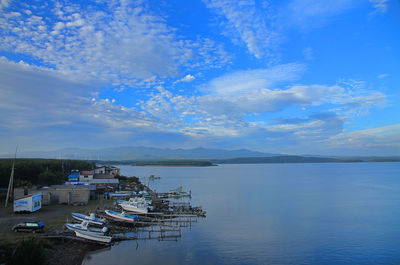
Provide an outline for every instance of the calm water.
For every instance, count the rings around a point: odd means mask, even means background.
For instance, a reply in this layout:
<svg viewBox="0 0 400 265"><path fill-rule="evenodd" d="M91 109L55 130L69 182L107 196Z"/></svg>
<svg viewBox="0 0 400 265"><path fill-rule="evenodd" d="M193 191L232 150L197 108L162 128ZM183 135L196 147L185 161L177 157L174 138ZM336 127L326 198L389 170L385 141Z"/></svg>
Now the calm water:
<svg viewBox="0 0 400 265"><path fill-rule="evenodd" d="M193 197L191 201L192 205L202 205L207 212L207 217L193 224L191 229L183 229L183 236L178 242L140 241L125 241L115 245L111 249L90 254L83 264L279 264L400 264L400 163L349 163L347 164L277 164L255 165L223 165L216 167L122 167L122 173L129 176L162 176L161 180L153 182L150 186L158 191L167 191L180 185L187 189L191 189Z"/></svg>

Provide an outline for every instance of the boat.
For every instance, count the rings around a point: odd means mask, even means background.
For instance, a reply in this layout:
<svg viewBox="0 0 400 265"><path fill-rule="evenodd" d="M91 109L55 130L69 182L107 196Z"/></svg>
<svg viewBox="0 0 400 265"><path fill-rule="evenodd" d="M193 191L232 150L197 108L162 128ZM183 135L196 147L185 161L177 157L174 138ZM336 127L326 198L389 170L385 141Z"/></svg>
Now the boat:
<svg viewBox="0 0 400 265"><path fill-rule="evenodd" d="M66 225L67 229L72 231L77 232L77 231L83 233L83 232L92 234L103 235L108 231L108 227L98 228L89 227L89 222L87 221L83 221L83 222L79 224L67 223Z"/></svg>
<svg viewBox="0 0 400 265"><path fill-rule="evenodd" d="M118 204L126 211L140 213L144 214L148 213L150 206L148 200L147 202L144 198L140 198L136 197L137 198L130 198L129 201L119 201Z"/></svg>
<svg viewBox="0 0 400 265"><path fill-rule="evenodd" d="M132 216L128 215L124 212L121 212L121 213L109 210L105 210L105 214L108 216L109 216L118 221L130 222L131 223L135 222L138 218L136 215Z"/></svg>
<svg viewBox="0 0 400 265"><path fill-rule="evenodd" d="M171 197L191 197L191 191L187 192L183 191L183 187L181 186L176 189L168 191L168 196Z"/></svg>
<svg viewBox="0 0 400 265"><path fill-rule="evenodd" d="M112 237L110 236L98 234L93 234L81 231L75 231L75 235L78 237L93 241L104 243L111 243L112 239Z"/></svg>
<svg viewBox="0 0 400 265"><path fill-rule="evenodd" d="M71 231L74 231L76 236L82 238L93 241L104 243L109 243L112 241L112 237L107 235L106 234L108 230L107 227L103 227L102 229L98 228L89 227L89 222L84 220L81 224L77 224L69 223L66 224L67 229Z"/></svg>
<svg viewBox="0 0 400 265"><path fill-rule="evenodd" d="M109 195L111 198L124 197L128 197L132 195L132 194L127 192L123 193L118 192L114 193L109 193Z"/></svg>
<svg viewBox="0 0 400 265"><path fill-rule="evenodd" d="M104 225L104 220L99 218L96 218L94 213L92 213L88 216L80 213L73 213L75 212L71 213L72 217L77 220L82 222L84 221L88 221L90 225L91 224L102 226Z"/></svg>

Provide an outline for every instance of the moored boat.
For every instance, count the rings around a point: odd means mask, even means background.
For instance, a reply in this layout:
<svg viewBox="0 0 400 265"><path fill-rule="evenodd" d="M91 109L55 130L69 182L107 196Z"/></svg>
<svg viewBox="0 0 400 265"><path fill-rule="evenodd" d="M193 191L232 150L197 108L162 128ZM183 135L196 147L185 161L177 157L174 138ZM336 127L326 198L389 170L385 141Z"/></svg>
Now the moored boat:
<svg viewBox="0 0 400 265"><path fill-rule="evenodd" d="M84 221L80 224L67 223L66 225L67 229L75 232L79 232L83 233L83 232L92 234L103 235L108 231L107 227L99 228L97 228L89 227L89 223L88 221Z"/></svg>
<svg viewBox="0 0 400 265"><path fill-rule="evenodd" d="M187 192L188 191L183 191L183 187L181 186L176 189L168 191L168 196L171 197L191 197L191 191Z"/></svg>
<svg viewBox="0 0 400 265"><path fill-rule="evenodd" d="M111 243L112 239L112 237L110 236L98 234L95 234L82 231L75 231L75 235L78 237L93 241L104 243Z"/></svg>
<svg viewBox="0 0 400 265"><path fill-rule="evenodd" d="M119 201L118 204L126 211L140 213L144 214L148 213L149 208L152 206L148 205L152 202L149 202L143 198L139 198L137 197L135 198L130 198L129 201Z"/></svg>
<svg viewBox="0 0 400 265"><path fill-rule="evenodd" d="M105 214L108 216L112 217L114 220L128 222L133 223L139 218L136 215L132 216L131 215L127 215L125 212L121 212L121 213L109 210L105 210Z"/></svg>
<svg viewBox="0 0 400 265"><path fill-rule="evenodd" d="M80 214L82 213L77 213L73 212L72 214L71 212L72 217L77 220L82 222L83 221L88 221L89 224L92 224L102 226L104 225L104 220L99 218L96 218L94 213L92 213L88 216L89 215Z"/></svg>

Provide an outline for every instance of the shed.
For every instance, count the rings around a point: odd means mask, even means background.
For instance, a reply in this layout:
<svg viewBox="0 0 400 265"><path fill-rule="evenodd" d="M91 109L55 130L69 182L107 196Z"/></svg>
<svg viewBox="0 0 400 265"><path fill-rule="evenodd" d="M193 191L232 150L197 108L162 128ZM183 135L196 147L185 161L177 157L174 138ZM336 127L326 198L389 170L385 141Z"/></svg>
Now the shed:
<svg viewBox="0 0 400 265"><path fill-rule="evenodd" d="M45 189L42 189L43 195L43 204L47 205L51 203L65 204L72 205L79 204L87 205L90 197L90 187L85 185L53 185Z"/></svg>
<svg viewBox="0 0 400 265"><path fill-rule="evenodd" d="M14 212L34 212L40 209L41 209L42 203L42 193L34 193L36 194L31 194L18 199L14 200Z"/></svg>

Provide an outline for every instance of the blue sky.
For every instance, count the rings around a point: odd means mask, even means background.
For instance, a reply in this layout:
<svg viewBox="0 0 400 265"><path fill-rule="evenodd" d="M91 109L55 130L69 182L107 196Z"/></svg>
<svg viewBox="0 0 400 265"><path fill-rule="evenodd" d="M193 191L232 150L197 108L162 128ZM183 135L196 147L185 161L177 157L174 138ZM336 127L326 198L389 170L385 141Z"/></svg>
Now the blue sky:
<svg viewBox="0 0 400 265"><path fill-rule="evenodd" d="M400 76L400 2L392 0L346 0L230 1L226 0L158 1L101 0L89 1L22 1L0 0L0 137L1 153L11 153L17 144L22 151L51 150L67 147L95 148L117 146L146 146L176 148L208 147L231 149L243 148L274 153L338 155L400 155Z"/></svg>

